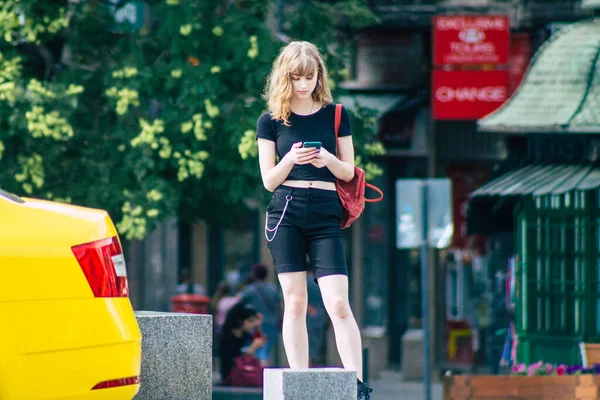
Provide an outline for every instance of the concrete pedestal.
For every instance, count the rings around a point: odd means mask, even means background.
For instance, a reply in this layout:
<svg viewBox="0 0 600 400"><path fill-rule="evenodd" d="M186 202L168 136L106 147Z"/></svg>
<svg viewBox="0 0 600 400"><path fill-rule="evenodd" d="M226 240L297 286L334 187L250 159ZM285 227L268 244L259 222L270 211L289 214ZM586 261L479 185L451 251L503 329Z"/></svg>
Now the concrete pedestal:
<svg viewBox="0 0 600 400"><path fill-rule="evenodd" d="M357 381L355 372L337 368L314 368L302 370L280 369L265 369L264 374L264 400L356 400L357 396Z"/></svg>
<svg viewBox="0 0 600 400"><path fill-rule="evenodd" d="M212 316L208 315L136 311L136 317L142 333L142 349L141 388L135 400L180 400L184 399L207 400L212 399Z"/></svg>
<svg viewBox="0 0 600 400"><path fill-rule="evenodd" d="M418 329L411 329L406 331L402 337L402 366L401 364L404 380L409 381L423 381L423 365L424 361L423 352L423 331Z"/></svg>
<svg viewBox="0 0 600 400"><path fill-rule="evenodd" d="M389 340L383 329L367 329L369 328L361 330L362 338L362 344L364 349L368 349L369 358L368 359L368 372L369 376L364 376L365 382L370 382L379 378L382 372L389 368Z"/></svg>

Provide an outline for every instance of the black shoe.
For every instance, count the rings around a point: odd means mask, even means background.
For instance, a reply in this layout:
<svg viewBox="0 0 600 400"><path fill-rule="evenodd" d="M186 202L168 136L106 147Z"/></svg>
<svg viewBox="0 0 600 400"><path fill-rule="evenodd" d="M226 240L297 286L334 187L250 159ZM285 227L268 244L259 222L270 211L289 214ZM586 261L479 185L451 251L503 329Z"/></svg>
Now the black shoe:
<svg viewBox="0 0 600 400"><path fill-rule="evenodd" d="M374 390L367 385L369 384L366 384L357 379L357 400L370 400L370 393Z"/></svg>

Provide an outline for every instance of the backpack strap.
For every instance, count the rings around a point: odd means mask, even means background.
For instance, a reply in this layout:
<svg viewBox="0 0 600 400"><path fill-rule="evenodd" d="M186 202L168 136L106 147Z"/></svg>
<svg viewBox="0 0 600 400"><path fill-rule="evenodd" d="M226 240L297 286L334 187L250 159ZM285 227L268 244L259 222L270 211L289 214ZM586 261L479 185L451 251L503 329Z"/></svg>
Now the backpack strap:
<svg viewBox="0 0 600 400"><path fill-rule="evenodd" d="M336 156L340 155L339 154L338 149L338 135L339 127L341 122L342 104L336 104L335 115L335 127L336 147Z"/></svg>
<svg viewBox="0 0 600 400"><path fill-rule="evenodd" d="M384 195L382 191L377 187L365 181L365 187L367 187L375 191L379 194L380 197L373 199L369 199L365 198L365 202L370 203L375 203L380 201L383 200Z"/></svg>

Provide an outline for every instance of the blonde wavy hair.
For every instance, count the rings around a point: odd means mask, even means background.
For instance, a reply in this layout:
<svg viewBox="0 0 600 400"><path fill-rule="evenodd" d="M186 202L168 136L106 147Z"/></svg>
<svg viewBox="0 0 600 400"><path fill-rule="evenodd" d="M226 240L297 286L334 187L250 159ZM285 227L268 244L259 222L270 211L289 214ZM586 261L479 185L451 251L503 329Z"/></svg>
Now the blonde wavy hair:
<svg viewBox="0 0 600 400"><path fill-rule="evenodd" d="M314 44L304 41L293 41L281 49L279 55L274 62L272 70L267 80L265 91L263 95L272 118L278 120L283 120L286 126L290 125L288 119L290 115L290 101L292 97L292 86L291 79L292 75L307 76L317 71L317 84L312 94L313 100L323 106L332 102L332 96L329 88L327 68L319 51Z"/></svg>

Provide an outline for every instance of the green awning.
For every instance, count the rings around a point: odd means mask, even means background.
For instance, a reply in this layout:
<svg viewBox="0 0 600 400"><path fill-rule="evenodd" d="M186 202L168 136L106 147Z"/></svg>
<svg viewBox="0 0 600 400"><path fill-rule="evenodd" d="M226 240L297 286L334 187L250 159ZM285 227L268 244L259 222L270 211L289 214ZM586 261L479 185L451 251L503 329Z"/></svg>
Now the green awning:
<svg viewBox="0 0 600 400"><path fill-rule="evenodd" d="M471 197L482 196L511 196L532 195L537 196L556 192L559 193L575 188L580 181L582 181L591 169L591 166L579 165L551 165L530 165L517 169L511 171L501 176L486 184L471 194Z"/></svg>
<svg viewBox="0 0 600 400"><path fill-rule="evenodd" d="M536 195L542 195L551 193L557 195L563 194L572 190L581 190L578 185L580 184L592 174L595 172L600 172L600 171L592 169L592 166L582 166L584 167L573 166L577 168L572 174L557 185L552 187L549 191L539 191L533 194ZM596 187L600 186L600 181L599 183Z"/></svg>
<svg viewBox="0 0 600 400"><path fill-rule="evenodd" d="M581 4L581 8L583 9L592 10L600 9L600 0L582 0Z"/></svg>
<svg viewBox="0 0 600 400"><path fill-rule="evenodd" d="M595 18L570 25L553 34L540 48L532 60L527 73L518 89L502 107L478 121L478 130L493 132L528 133L600 133L600 114L598 110L600 104L600 18Z"/></svg>
<svg viewBox="0 0 600 400"><path fill-rule="evenodd" d="M578 183L576 189L584 191L585 190L589 190L594 189L600 187L600 169L594 169L589 172L585 177L585 178Z"/></svg>
<svg viewBox="0 0 600 400"><path fill-rule="evenodd" d="M577 164L532 164L511 170L484 185L471 194L467 208L467 232L471 234L476 233L487 234L514 230L514 207L522 196L560 195L572 190L584 191L600 188L600 166L596 166Z"/></svg>
<svg viewBox="0 0 600 400"><path fill-rule="evenodd" d="M599 184L593 187L588 182L593 175L600 174L600 169L593 169L588 165L541 165L530 165L510 171L486 184L471 194L471 197L484 196L512 196L531 195L538 196L548 194L560 194L573 189L582 190L580 186L590 189L600 186L600 175L599 175L593 181Z"/></svg>

